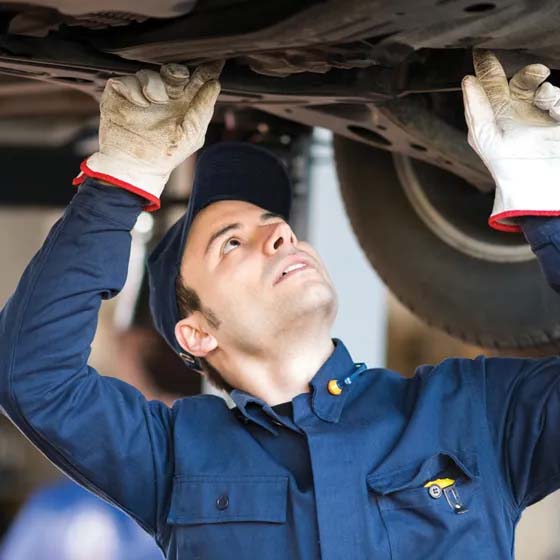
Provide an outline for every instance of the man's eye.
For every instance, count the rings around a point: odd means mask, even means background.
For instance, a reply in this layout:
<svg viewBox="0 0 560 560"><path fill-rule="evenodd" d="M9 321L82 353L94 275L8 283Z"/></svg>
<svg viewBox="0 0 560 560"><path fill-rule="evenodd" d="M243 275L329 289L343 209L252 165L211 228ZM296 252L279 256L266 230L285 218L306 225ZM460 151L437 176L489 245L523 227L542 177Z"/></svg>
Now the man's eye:
<svg viewBox="0 0 560 560"><path fill-rule="evenodd" d="M222 251L223 254L227 254L229 251L225 250L229 247L227 246L234 247L236 246L231 244L232 243L238 243L239 245L240 241L237 238L233 237L231 238L230 238L225 242L223 246Z"/></svg>

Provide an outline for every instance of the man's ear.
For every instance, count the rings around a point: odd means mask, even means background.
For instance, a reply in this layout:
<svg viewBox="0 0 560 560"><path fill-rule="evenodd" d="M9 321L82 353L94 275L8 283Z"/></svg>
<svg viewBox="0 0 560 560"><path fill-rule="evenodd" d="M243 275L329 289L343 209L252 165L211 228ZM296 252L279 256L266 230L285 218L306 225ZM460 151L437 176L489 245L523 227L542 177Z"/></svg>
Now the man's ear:
<svg viewBox="0 0 560 560"><path fill-rule="evenodd" d="M183 319L176 323L175 328L175 336L181 347L188 353L198 357L204 357L218 346L218 341L214 336L206 331L200 317L197 311L188 317Z"/></svg>

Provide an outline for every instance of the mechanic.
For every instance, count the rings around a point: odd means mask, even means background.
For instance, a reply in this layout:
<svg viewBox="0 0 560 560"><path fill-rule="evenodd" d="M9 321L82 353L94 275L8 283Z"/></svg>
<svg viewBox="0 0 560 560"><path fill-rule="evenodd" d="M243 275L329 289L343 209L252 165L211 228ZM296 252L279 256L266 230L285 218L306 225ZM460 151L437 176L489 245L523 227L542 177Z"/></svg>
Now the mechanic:
<svg viewBox="0 0 560 560"><path fill-rule="evenodd" d="M336 310L336 294L318 255L308 244L297 239L288 224L290 197L289 180L277 159L263 149L237 143L213 145L200 157L187 212L167 233L149 259L152 313L159 332L190 363L230 392L237 407L230 409L219 397L204 395L181 399L170 408L117 379L101 376L87 364L101 300L116 296L126 279L131 229L142 209L155 210L170 171L201 146L219 90L219 65L201 65L190 78L183 66L167 65L158 74L150 71L108 81L101 103L100 149L82 165L78 191L28 266L0 318L0 402L6 415L51 461L86 488L128 513L154 538L167 558L228 559L492 559L513 557L514 529L523 509L560 487L560 358L448 358L437 365L421 365L410 380L388 370L355 363L342 341L329 335ZM470 142L496 180L496 198L490 221L493 227L524 233L553 289L560 290L560 218L560 195L556 183L560 174L560 89L545 81L550 71L540 64L523 68L509 81L494 54L477 50L474 57L476 76L466 76L462 84Z"/></svg>

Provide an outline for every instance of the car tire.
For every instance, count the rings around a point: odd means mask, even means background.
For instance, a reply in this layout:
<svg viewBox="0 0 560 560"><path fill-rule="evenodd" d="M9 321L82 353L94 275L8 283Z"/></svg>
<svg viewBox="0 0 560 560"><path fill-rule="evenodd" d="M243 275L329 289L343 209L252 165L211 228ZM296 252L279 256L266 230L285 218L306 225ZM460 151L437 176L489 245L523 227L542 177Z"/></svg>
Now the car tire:
<svg viewBox="0 0 560 560"><path fill-rule="evenodd" d="M434 166L336 135L334 142L335 158L342 196L353 230L370 263L388 287L405 306L426 322L461 340L487 348L527 350L536 354L560 348L560 295L552 290L546 282L538 262L522 235L494 231L487 224L494 193L482 194L457 177ZM412 190L403 169L411 171L415 186ZM416 201L414 191L425 198L423 204Z"/></svg>

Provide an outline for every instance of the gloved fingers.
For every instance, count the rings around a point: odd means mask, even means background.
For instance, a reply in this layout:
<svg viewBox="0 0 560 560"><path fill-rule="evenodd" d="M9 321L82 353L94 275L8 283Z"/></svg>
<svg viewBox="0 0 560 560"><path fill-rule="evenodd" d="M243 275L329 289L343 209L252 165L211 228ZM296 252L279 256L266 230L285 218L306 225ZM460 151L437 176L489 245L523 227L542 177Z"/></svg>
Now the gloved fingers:
<svg viewBox="0 0 560 560"><path fill-rule="evenodd" d="M164 83L160 74L152 70L143 69L137 72L136 75L141 85L144 96L151 102L155 104L164 104L169 102L169 98Z"/></svg>
<svg viewBox="0 0 560 560"><path fill-rule="evenodd" d="M537 89L550 75L550 69L546 66L542 64L532 64L526 66L518 71L511 79L509 83L510 91L512 97L518 100L533 101L534 96Z"/></svg>
<svg viewBox="0 0 560 560"><path fill-rule="evenodd" d="M110 88L125 98L131 103L139 107L148 107L150 103L144 96L139 82L135 76L124 76L117 78L110 78L107 82L105 90Z"/></svg>
<svg viewBox="0 0 560 560"><path fill-rule="evenodd" d="M498 59L491 51L478 49L473 49L473 60L476 76L485 92L498 122L503 118L508 118L511 114L510 91L506 75L502 66Z"/></svg>
<svg viewBox="0 0 560 560"><path fill-rule="evenodd" d="M176 99L182 96L185 87L189 80L190 74L188 67L184 65L173 63L162 65L160 71L160 75L166 90L167 94L170 99Z"/></svg>
<svg viewBox="0 0 560 560"><path fill-rule="evenodd" d="M187 137L195 137L201 134L205 134L208 125L212 117L215 105L220 92L220 83L216 80L210 80L202 86L192 101L186 114L183 120L183 128Z"/></svg>
<svg viewBox="0 0 560 560"><path fill-rule="evenodd" d="M534 103L538 108L548 112L551 117L555 120L560 120L560 89L549 82L544 82L538 89L535 94Z"/></svg>
<svg viewBox="0 0 560 560"><path fill-rule="evenodd" d="M535 94L534 99L534 104L539 108L543 110L547 111L560 101L560 89L549 82L545 82L538 88Z"/></svg>
<svg viewBox="0 0 560 560"><path fill-rule="evenodd" d="M202 64L195 69L191 78L185 88L183 96L183 100L187 103L190 103L195 97L202 86L206 83L212 80L217 80L223 68L224 64L223 60L216 61Z"/></svg>
<svg viewBox="0 0 560 560"><path fill-rule="evenodd" d="M466 122L470 133L475 137L488 128L496 128L496 118L492 106L485 90L479 80L475 77L471 75L467 75L463 79L461 84L462 88Z"/></svg>
<svg viewBox="0 0 560 560"><path fill-rule="evenodd" d="M560 121L560 105L555 105L550 108L548 112L551 117L556 121Z"/></svg>

